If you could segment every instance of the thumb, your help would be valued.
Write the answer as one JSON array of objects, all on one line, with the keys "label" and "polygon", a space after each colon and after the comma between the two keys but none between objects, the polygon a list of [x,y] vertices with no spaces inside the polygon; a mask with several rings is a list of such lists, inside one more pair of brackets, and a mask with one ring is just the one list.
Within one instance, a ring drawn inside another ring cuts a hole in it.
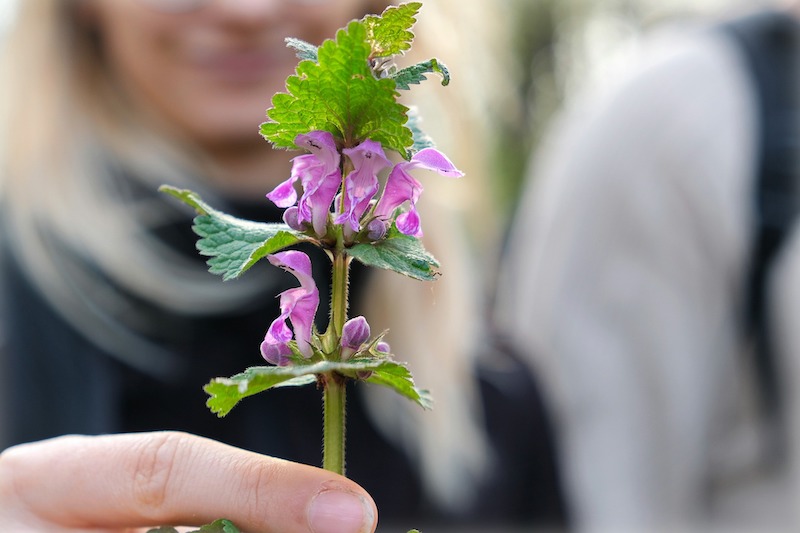
[{"label": "thumb", "polygon": [[244,531],[257,533],[373,533],[376,526],[377,510],[371,497],[354,482],[325,470],[264,456],[184,433],[159,432],[92,437],[68,436],[11,448],[0,454],[0,515],[7,523],[36,524],[54,529],[125,528],[171,524],[198,525],[226,517]]}]

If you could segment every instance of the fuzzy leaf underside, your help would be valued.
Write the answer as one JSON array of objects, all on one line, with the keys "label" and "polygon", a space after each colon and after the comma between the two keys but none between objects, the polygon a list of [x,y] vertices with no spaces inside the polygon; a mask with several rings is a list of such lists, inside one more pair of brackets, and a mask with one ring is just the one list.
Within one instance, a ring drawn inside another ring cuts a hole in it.
[{"label": "fuzzy leaf underside", "polygon": [[408,121],[407,126],[411,129],[414,142],[411,151],[415,153],[426,148],[431,148],[435,146],[435,144],[430,136],[427,135],[422,129],[420,125],[422,120],[418,111],[415,107],[410,107],[408,114]]},{"label": "fuzzy leaf underside", "polygon": [[318,48],[314,45],[300,39],[290,37],[285,39],[286,45],[294,50],[298,58],[302,60],[308,60],[316,62],[318,59]]},{"label": "fuzzy leaf underside", "polygon": [[366,381],[389,387],[428,410],[432,404],[429,392],[418,389],[414,384],[412,375],[404,365],[387,359],[356,359],[345,362],[323,361],[307,364],[298,364],[290,366],[270,366],[252,367],[230,378],[215,378],[203,388],[209,395],[207,406],[220,417],[224,417],[243,399],[275,387],[286,386],[298,386],[316,383],[316,375],[336,372],[354,378],[358,372],[372,371],[372,375]]},{"label": "fuzzy leaf underside", "polygon": [[410,30],[416,22],[416,16],[422,6],[421,2],[411,2],[401,5],[388,7],[380,16],[370,15],[366,16],[363,21],[367,31],[367,37],[372,47],[372,57],[388,57],[400,54],[410,49],[414,36]]},{"label": "fuzzy leaf underside", "polygon": [[393,227],[387,238],[376,243],[355,245],[347,250],[348,254],[360,262],[368,266],[390,270],[421,281],[434,281],[439,274],[439,263],[423,246],[418,238],[402,234]]},{"label": "fuzzy leaf underside", "polygon": [[237,278],[264,257],[307,239],[284,224],[255,222],[237,218],[218,211],[207,204],[196,193],[163,185],[160,190],[179,199],[197,210],[198,216],[194,218],[193,230],[200,237],[197,243],[197,248],[201,254],[209,256],[208,264],[210,273],[221,275],[225,281]]},{"label": "fuzzy leaf underside", "polygon": [[[231,522],[227,520],[221,519],[213,522],[213,523],[205,525],[196,530],[192,531],[188,533],[240,533],[240,530]],[[178,533],[178,530],[170,526],[164,526],[157,528],[151,529],[146,533]]]},{"label": "fuzzy leaf underside", "polygon": [[429,60],[412,66],[401,69],[391,76],[395,82],[398,89],[409,90],[411,84],[419,84],[427,79],[426,74],[434,73],[439,74],[442,78],[441,84],[446,87],[450,82],[450,76],[449,71],[446,66],[435,58]]},{"label": "fuzzy leaf underside", "polygon": [[306,60],[300,62],[295,73],[286,80],[286,92],[276,94],[272,100],[272,107],[267,112],[268,121],[261,125],[261,134],[277,148],[298,149],[294,142],[297,135],[316,130],[330,131],[344,146],[353,146],[368,138],[381,143],[386,148],[394,150],[408,158],[407,150],[413,143],[412,133],[405,125],[407,108],[396,101],[398,96],[394,81],[388,78],[379,79],[374,76],[368,62],[371,51],[364,22],[354,21],[338,31],[334,40],[326,40],[318,49],[318,62]]}]

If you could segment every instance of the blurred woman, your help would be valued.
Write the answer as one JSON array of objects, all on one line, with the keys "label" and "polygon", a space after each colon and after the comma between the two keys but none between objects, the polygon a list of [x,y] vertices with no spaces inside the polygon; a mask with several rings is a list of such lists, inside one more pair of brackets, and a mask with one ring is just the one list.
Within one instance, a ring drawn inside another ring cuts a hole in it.
[{"label": "blurred woman", "polygon": [[[221,421],[206,410],[202,385],[215,376],[228,376],[260,363],[258,347],[268,323],[278,313],[275,295],[292,283],[276,269],[256,268],[240,280],[224,284],[209,272],[194,247],[189,212],[155,191],[162,182],[194,189],[213,205],[244,218],[277,222],[281,214],[263,196],[288,175],[290,154],[272,150],[256,131],[270,100],[298,61],[283,42],[288,35],[318,44],[350,19],[385,8],[382,1],[25,0],[8,39],[2,72],[2,300],[4,316],[2,434],[6,445],[62,434],[176,429],[204,435],[249,449],[316,465],[320,455],[319,393],[312,388],[275,391],[247,400]],[[377,272],[354,271],[355,308],[368,316],[375,329],[392,328],[388,338],[399,358],[409,362],[418,383],[434,391],[437,409],[427,414],[405,401],[357,386],[350,406],[348,472],[376,498],[383,519],[487,511],[474,497],[491,491],[490,505],[509,501],[497,487],[506,480],[489,475],[493,456],[486,432],[470,348],[481,334],[475,285],[455,205],[438,204],[433,194],[423,200],[427,248],[442,262],[445,275],[432,286]],[[326,291],[328,268],[324,260],[315,262],[320,292]]]}]

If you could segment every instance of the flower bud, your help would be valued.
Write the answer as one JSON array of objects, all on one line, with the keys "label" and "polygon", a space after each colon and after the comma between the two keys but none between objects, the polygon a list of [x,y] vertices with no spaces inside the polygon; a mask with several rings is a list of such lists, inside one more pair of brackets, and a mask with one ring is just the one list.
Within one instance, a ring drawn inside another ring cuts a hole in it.
[{"label": "flower bud", "polygon": [[261,343],[260,349],[262,356],[267,362],[280,366],[285,366],[289,364],[289,357],[292,353],[291,349],[284,343],[276,342],[272,342],[266,340]]},{"label": "flower bud", "polygon": [[385,221],[375,218],[367,224],[367,238],[371,241],[378,241],[382,239],[386,235],[387,231],[387,225]]},{"label": "flower bud", "polygon": [[346,360],[358,351],[361,347],[370,337],[370,327],[366,320],[362,315],[349,320],[344,324],[343,329],[341,343],[342,349],[342,358]]},{"label": "flower bud", "polygon": [[391,349],[389,344],[385,341],[381,341],[376,344],[375,348],[378,352],[387,354],[391,353]]},{"label": "flower bud", "polygon": [[298,231],[305,231],[304,224],[300,223],[298,218],[299,216],[299,212],[298,207],[293,206],[286,209],[283,214],[283,221],[292,229]]}]

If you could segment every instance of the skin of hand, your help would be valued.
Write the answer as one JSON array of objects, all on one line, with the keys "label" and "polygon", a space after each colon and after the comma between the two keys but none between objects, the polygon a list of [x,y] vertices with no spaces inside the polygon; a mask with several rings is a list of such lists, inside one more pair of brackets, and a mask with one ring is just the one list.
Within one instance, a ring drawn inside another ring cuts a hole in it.
[{"label": "skin of hand", "polygon": [[62,533],[146,531],[147,527],[163,525],[200,525],[225,517],[247,533],[374,533],[377,523],[377,509],[371,497],[356,483],[325,470],[248,452],[207,439],[179,432],[157,432],[103,436],[68,436],[12,447],[0,454],[0,529],[7,531]]}]

